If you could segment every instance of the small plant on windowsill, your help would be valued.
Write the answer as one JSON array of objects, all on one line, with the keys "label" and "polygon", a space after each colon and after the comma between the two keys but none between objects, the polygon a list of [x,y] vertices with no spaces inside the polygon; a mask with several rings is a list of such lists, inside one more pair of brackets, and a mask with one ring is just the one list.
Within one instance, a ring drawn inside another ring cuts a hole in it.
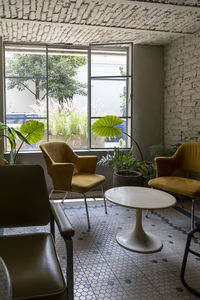
[{"label": "small plant on windowsill", "polygon": [[[14,128],[0,122],[0,139],[5,138],[8,140],[10,147],[9,161],[5,161],[7,160],[1,155],[1,163],[3,164],[7,163],[8,164],[15,164],[17,159],[18,154],[21,148],[24,143],[29,144],[34,144],[40,141],[41,140],[44,133],[44,124],[41,122],[34,120],[24,122],[19,129]],[[19,141],[19,144],[16,142]]]}]

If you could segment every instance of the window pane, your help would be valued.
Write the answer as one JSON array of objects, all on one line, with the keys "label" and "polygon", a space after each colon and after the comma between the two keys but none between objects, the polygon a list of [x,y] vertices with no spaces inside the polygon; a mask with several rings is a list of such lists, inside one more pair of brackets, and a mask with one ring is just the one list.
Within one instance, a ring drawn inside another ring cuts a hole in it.
[{"label": "window pane", "polygon": [[[46,107],[47,107],[46,98],[46,61],[46,47],[30,46],[9,45],[5,47],[5,67],[6,79],[5,83],[6,93],[6,117],[7,123],[14,123],[21,124],[24,119],[34,119],[40,117],[46,117],[47,112]],[[40,105],[42,100],[42,106]]]},{"label": "window pane", "polygon": [[126,81],[122,79],[123,80],[92,80],[91,83],[91,113],[92,117],[98,116],[113,115],[122,116],[126,114],[127,113],[126,94]]},{"label": "window pane", "polygon": [[26,77],[30,77],[34,79],[44,77],[46,76],[46,47],[44,46],[22,45],[24,46],[16,45],[9,45],[5,47],[5,63],[6,61],[5,68],[5,72],[6,76]]},{"label": "window pane", "polygon": [[126,50],[122,49],[117,50],[109,49],[93,49],[93,47],[92,46],[91,55],[91,76],[125,76],[127,72],[127,61]]},{"label": "window pane", "polygon": [[58,140],[68,142],[72,148],[87,148],[88,139],[87,128],[87,74],[87,57],[84,50],[83,55],[74,51],[63,50],[60,54],[59,52],[53,55],[48,55],[48,88],[49,110],[49,140],[52,141]]},{"label": "window pane", "polygon": [[31,115],[35,117],[46,117],[46,106],[47,108],[46,99],[46,89],[41,92],[40,97],[44,99],[42,100],[36,99],[35,95],[33,95],[30,91],[30,90],[34,90],[34,85],[33,81],[29,80],[26,81],[26,88],[23,90],[16,88],[18,87],[13,87],[13,82],[11,78],[7,79],[6,80],[6,114],[9,115],[14,115],[14,117],[20,114],[20,115],[24,115],[25,118],[27,114],[28,115]]}]

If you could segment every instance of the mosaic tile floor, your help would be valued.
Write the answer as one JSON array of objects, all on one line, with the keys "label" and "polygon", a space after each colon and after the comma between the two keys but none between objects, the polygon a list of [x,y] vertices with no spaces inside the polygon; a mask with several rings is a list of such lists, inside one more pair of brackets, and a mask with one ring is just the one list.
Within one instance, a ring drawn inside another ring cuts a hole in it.
[{"label": "mosaic tile floor", "polygon": [[[87,225],[84,203],[65,203],[65,210],[71,221],[76,231],[74,242],[75,300],[105,299],[121,300],[136,299],[193,299],[197,298],[184,288],[179,278],[180,270],[187,233],[190,228],[190,218],[182,214],[185,210],[172,208],[160,210],[150,214],[148,219],[143,216],[143,223],[146,230],[152,232],[162,240],[163,244],[163,249],[159,252],[152,254],[145,254],[133,253],[119,246],[115,239],[116,233],[122,229],[127,229],[132,228],[135,218],[135,211],[121,207],[108,203],[108,215],[105,216],[103,202],[98,201],[94,202],[89,202],[89,209],[91,224],[91,231],[87,233]],[[191,280],[193,285],[200,285],[200,264],[199,259],[191,256],[188,262],[189,267],[186,276]],[[200,245],[199,241],[193,245],[193,249],[198,249]]]},{"label": "mosaic tile floor", "polygon": [[[116,233],[122,229],[127,229],[132,228],[135,221],[135,210],[124,208],[108,203],[108,214],[105,215],[102,201],[92,201],[88,203],[91,225],[91,231],[87,232],[87,225],[84,202],[73,202],[64,203],[65,211],[74,227],[76,233],[74,239],[74,269],[75,291],[75,300],[107,300],[162,299],[195,299],[198,298],[186,290],[180,280],[180,271],[187,233],[190,228],[190,219],[180,207],[160,210],[149,214],[148,219],[143,216],[143,223],[145,230],[153,233],[161,239],[163,243],[163,249],[159,252],[152,254],[142,254],[131,252],[119,246],[115,239]],[[188,259],[188,268],[185,276],[194,287],[200,287],[200,259],[192,255]],[[65,269],[65,250],[63,241],[57,233],[56,238],[57,249],[63,268],[63,272]],[[200,246],[200,240],[198,239],[193,242],[193,249],[199,250]]]}]

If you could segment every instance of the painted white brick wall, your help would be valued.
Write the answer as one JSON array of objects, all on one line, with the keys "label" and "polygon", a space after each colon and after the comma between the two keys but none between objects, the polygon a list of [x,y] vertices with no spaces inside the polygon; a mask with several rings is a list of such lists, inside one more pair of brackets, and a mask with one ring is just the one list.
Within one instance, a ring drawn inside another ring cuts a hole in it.
[{"label": "painted white brick wall", "polygon": [[199,32],[188,37],[181,38],[165,47],[164,64],[165,77],[164,88],[164,143],[169,146],[189,141],[200,141],[200,32]]}]

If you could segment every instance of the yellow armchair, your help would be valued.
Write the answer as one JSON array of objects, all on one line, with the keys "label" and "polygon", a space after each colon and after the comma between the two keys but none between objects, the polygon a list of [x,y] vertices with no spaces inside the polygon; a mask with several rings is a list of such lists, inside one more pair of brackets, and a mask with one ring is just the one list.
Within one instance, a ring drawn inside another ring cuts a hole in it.
[{"label": "yellow armchair", "polygon": [[200,197],[200,182],[199,180],[181,176],[176,174],[180,171],[187,175],[190,172],[196,173],[200,173],[200,142],[189,142],[181,145],[172,157],[159,157],[155,158],[156,168],[156,178],[150,180],[147,184],[151,187],[186,196],[192,199],[191,226],[193,229],[194,225],[194,211],[195,199]]},{"label": "yellow armchair", "polygon": [[50,192],[59,191],[65,192],[64,200],[68,192],[77,192],[83,195],[85,203],[88,226],[88,229],[90,229],[90,223],[87,202],[86,194],[85,193],[101,185],[104,202],[105,212],[107,214],[106,201],[104,196],[103,185],[105,181],[105,177],[101,175],[95,173],[96,169],[97,161],[97,156],[92,155],[90,156],[80,156],[73,152],[69,145],[63,142],[50,142],[40,145],[46,164],[47,170],[52,180],[53,184],[53,190]]}]

